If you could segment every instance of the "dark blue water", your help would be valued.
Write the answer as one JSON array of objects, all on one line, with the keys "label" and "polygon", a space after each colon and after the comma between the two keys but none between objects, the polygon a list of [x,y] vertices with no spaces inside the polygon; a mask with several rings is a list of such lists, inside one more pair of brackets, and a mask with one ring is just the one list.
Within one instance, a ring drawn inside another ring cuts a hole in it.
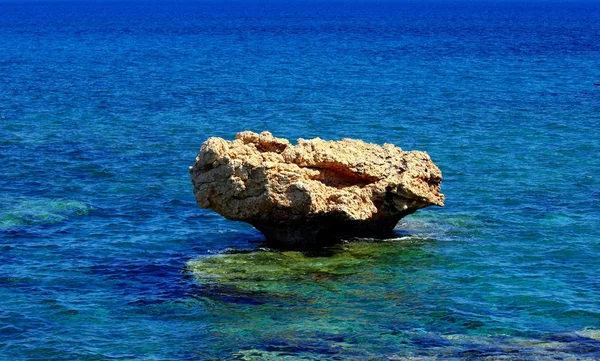
[{"label": "dark blue water", "polygon": [[[0,360],[69,360],[143,359],[152,360],[414,360],[600,360],[600,109],[600,67],[600,4],[593,2],[391,2],[229,3],[209,2],[1,2],[0,11]],[[277,137],[338,139],[347,137],[427,151],[444,173],[445,208],[423,210],[399,223],[398,239],[380,244],[357,242],[318,256],[260,251],[262,236],[248,225],[228,221],[195,205],[188,173],[201,143],[211,135],[230,139],[241,130],[270,131]]]}]

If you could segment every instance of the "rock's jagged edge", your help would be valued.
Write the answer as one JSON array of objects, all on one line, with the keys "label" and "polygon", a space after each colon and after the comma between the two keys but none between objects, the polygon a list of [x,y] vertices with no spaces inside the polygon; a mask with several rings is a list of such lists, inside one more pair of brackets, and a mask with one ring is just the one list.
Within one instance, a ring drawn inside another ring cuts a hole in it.
[{"label": "rock's jagged edge", "polygon": [[238,134],[232,142],[214,136],[205,141],[190,172],[196,200],[200,207],[211,209],[229,219],[248,222],[264,234],[270,247],[286,249],[310,249],[330,244],[344,237],[385,237],[393,234],[393,229],[401,218],[421,208],[433,205],[443,206],[444,197],[440,192],[442,174],[425,152],[413,151],[406,152],[391,144],[378,145],[352,139],[337,141],[325,141],[319,138],[308,140],[300,138],[295,146],[285,139],[273,137],[269,132],[255,133],[247,131]]}]

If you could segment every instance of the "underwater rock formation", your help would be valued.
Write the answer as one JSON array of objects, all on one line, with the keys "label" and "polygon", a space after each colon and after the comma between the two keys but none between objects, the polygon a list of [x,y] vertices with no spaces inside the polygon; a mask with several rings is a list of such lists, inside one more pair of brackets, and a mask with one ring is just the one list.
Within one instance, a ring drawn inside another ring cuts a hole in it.
[{"label": "underwater rock formation", "polygon": [[330,244],[343,237],[385,237],[391,235],[396,224],[403,217],[429,205],[443,206],[444,197],[440,192],[441,172],[426,153],[417,151],[406,152],[391,144],[378,145],[352,139],[337,141],[326,141],[319,138],[309,140],[299,139],[295,146],[285,139],[273,137],[270,132],[256,133],[246,131],[237,134],[233,142],[211,136],[202,146],[194,164],[190,170],[196,201],[201,208],[212,209],[226,218],[249,223],[264,234],[270,246],[287,249],[310,249]]}]

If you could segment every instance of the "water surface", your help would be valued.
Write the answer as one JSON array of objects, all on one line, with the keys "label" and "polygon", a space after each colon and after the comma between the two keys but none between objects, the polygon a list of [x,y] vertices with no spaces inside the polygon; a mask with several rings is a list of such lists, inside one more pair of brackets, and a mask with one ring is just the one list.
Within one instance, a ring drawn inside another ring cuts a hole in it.
[{"label": "water surface", "polygon": [[[598,277],[600,246],[600,89],[592,84],[600,81],[600,8],[594,2],[459,2],[423,3],[401,2],[222,3],[210,2],[1,2],[0,12],[0,358],[4,359],[295,360],[590,360],[600,359],[600,283]],[[347,137],[427,151],[444,173],[445,208],[426,209],[404,219],[397,227],[398,238],[385,242],[354,241],[317,254],[281,253],[263,249],[263,237],[248,225],[229,221],[195,206],[188,171],[203,140],[214,135],[231,139],[239,130],[270,131],[277,137],[339,139]]]}]

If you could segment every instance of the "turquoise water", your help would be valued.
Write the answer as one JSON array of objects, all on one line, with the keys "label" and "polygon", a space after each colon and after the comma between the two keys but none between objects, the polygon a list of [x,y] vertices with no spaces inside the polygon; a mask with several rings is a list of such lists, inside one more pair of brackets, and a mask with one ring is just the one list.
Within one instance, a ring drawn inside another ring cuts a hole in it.
[{"label": "turquoise water", "polygon": [[[593,2],[504,2],[483,3],[342,2],[278,3],[0,2],[0,360],[132,360],[600,360],[600,159],[600,88],[593,85],[600,81],[600,6]],[[232,139],[241,130],[270,131],[277,137],[338,139],[347,137],[427,151],[444,173],[445,208],[425,209],[400,221],[395,239],[382,242],[356,239],[318,254],[281,253],[264,249],[262,235],[248,225],[229,221],[195,205],[188,173],[201,143],[211,135]]]}]

